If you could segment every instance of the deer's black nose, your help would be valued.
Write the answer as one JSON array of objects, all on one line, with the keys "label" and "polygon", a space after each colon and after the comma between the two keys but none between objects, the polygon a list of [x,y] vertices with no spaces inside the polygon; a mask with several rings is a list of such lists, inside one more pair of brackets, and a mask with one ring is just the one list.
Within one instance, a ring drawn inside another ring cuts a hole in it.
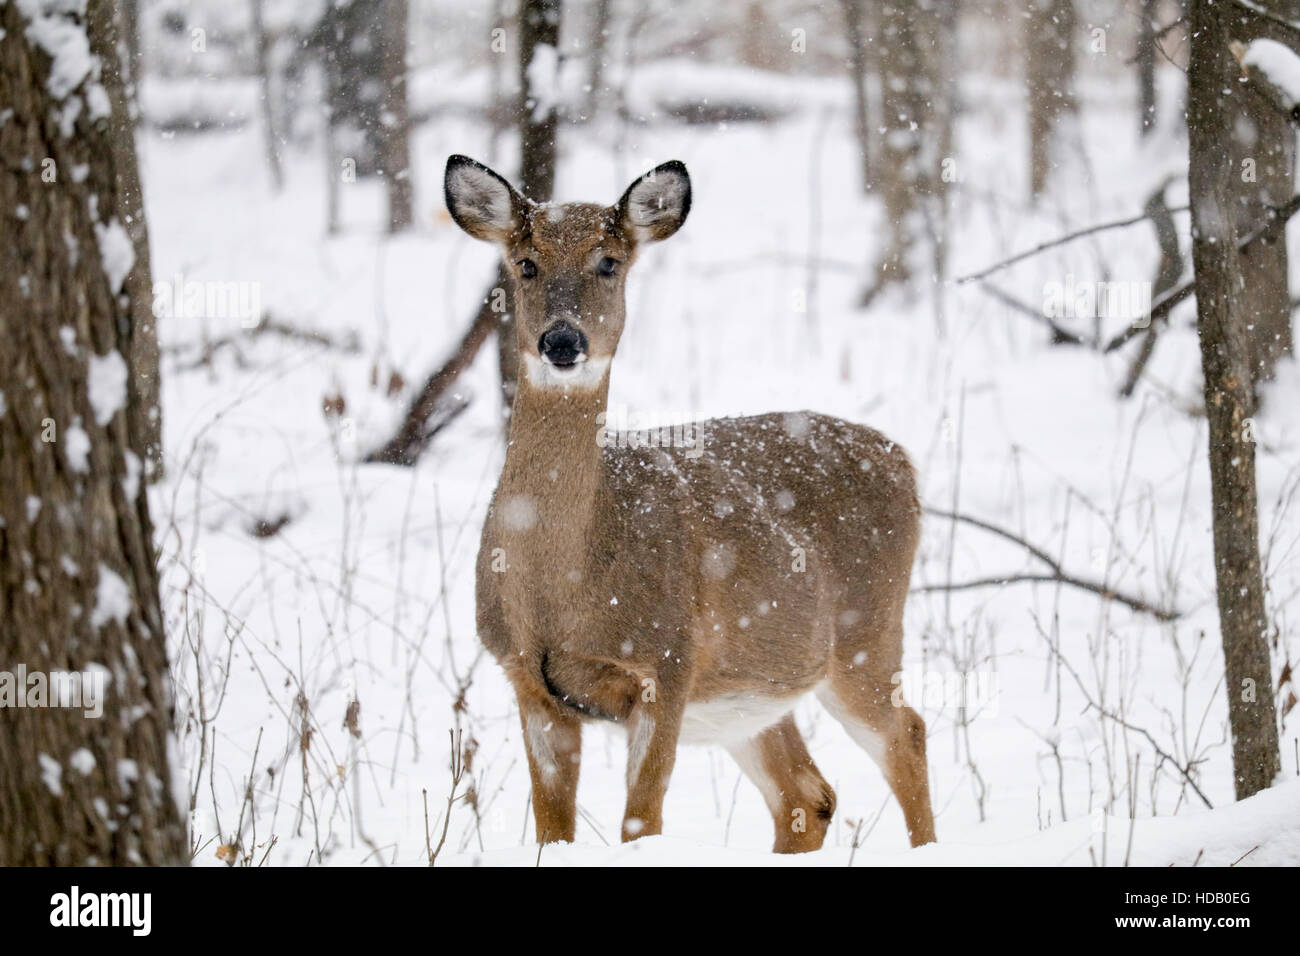
[{"label": "deer's black nose", "polygon": [[538,345],[540,354],[553,365],[559,367],[572,367],[587,351],[587,340],[582,331],[565,322],[561,321],[553,325],[540,337]]}]

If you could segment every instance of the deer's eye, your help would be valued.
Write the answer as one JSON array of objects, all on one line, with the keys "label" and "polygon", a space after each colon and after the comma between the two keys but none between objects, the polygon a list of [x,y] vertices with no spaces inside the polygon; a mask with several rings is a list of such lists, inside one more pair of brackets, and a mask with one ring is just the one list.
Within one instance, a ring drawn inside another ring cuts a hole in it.
[{"label": "deer's eye", "polygon": [[533,260],[525,258],[518,263],[523,278],[534,278],[537,274],[537,266]]},{"label": "deer's eye", "polygon": [[597,264],[597,273],[603,276],[611,276],[615,274],[619,264],[618,260],[608,257],[602,257]]}]

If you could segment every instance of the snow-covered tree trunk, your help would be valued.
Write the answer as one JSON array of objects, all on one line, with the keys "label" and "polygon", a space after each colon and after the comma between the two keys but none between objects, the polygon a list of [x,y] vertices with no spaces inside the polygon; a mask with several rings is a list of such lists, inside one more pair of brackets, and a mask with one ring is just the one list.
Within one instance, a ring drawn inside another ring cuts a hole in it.
[{"label": "snow-covered tree trunk", "polygon": [[[1231,196],[1237,237],[1243,239],[1266,221],[1271,209],[1287,203],[1295,189],[1295,130],[1291,120],[1258,87],[1241,84],[1241,66],[1229,56],[1225,86],[1239,91],[1230,100],[1233,113],[1230,125],[1233,171]],[[1287,246],[1284,235],[1276,240],[1253,242],[1241,255],[1242,278],[1241,303],[1248,334],[1248,360],[1256,397],[1261,383],[1272,379],[1278,359],[1292,353],[1291,300],[1288,278]],[[1260,7],[1288,20],[1300,20],[1300,0],[1255,0]],[[1235,15],[1226,22],[1233,39],[1249,39],[1237,31],[1248,24]]]},{"label": "snow-covered tree trunk", "polygon": [[1247,300],[1242,294],[1242,275],[1233,217],[1234,173],[1230,155],[1233,121],[1239,114],[1239,97],[1223,82],[1231,63],[1222,0],[1191,0],[1188,92],[1189,168],[1197,315],[1209,433],[1209,462],[1212,485],[1214,557],[1233,753],[1235,791],[1239,800],[1271,785],[1280,765],[1259,545],[1254,435],[1247,422],[1252,405]]},{"label": "snow-covered tree trunk", "polygon": [[160,358],[155,316],[153,310],[150,246],[134,139],[136,124],[131,114],[127,80],[139,66],[129,66],[131,45],[127,39],[132,28],[124,16],[124,9],[114,4],[91,4],[89,11],[92,21],[90,33],[91,51],[103,64],[122,65],[115,69],[101,69],[101,84],[108,98],[111,112],[107,133],[120,193],[121,221],[132,241],[135,267],[131,269],[125,280],[131,319],[131,364],[139,399],[127,410],[142,441],[145,480],[151,484],[163,476]]},{"label": "snow-covered tree trunk", "polygon": [[[128,194],[135,156],[122,96],[111,3],[91,3],[89,24],[56,0],[0,3],[0,213],[8,224],[0,251],[0,572],[0,788],[0,865],[173,864],[188,860],[185,830],[173,791],[167,753],[172,711],[156,563],[144,478],[147,437],[133,412],[142,400],[133,339],[139,310],[150,305],[147,259],[139,258],[132,226],[143,227],[138,194]],[[81,706],[60,706],[55,681],[78,697]]]},{"label": "snow-covered tree trunk", "polygon": [[1074,0],[1026,0],[1025,35],[1025,81],[1028,105],[1030,156],[1030,190],[1033,197],[1039,196],[1045,188],[1059,148],[1059,133],[1065,119],[1076,112],[1076,102],[1073,88],[1075,69],[1074,45],[1076,22]]}]

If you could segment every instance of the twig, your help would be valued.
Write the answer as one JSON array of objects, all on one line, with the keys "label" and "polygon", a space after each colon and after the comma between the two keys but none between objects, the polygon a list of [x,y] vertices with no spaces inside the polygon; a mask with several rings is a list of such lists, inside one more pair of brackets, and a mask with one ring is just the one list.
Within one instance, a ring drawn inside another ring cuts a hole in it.
[{"label": "twig", "polygon": [[975,517],[928,507],[924,511],[936,517],[967,523],[1021,546],[1050,569],[1050,574],[1016,574],[982,578],[964,582],[925,585],[914,589],[920,593],[954,590],[966,590],[975,588],[1027,582],[1058,582],[1088,591],[1119,602],[1136,611],[1150,614],[1162,621],[1173,621],[1182,615],[1178,610],[1157,607],[1140,598],[1126,594],[1103,584],[1070,574],[1052,557],[1043,550],[1012,532]]},{"label": "twig", "polygon": [[1043,312],[1022,302],[1000,288],[982,280],[979,288],[1008,307],[1048,326],[1053,334],[1053,344],[1064,344],[1085,345],[1089,344],[1084,338],[1060,325]]},{"label": "twig", "polygon": [[[452,783],[447,802],[447,808],[443,818],[442,832],[437,846],[429,851],[429,866],[433,866],[446,841],[453,807],[458,798],[457,791],[461,780],[465,772],[465,765],[462,757],[461,746],[461,732],[448,730],[451,743],[450,763],[452,775]],[[426,797],[426,835],[427,833],[427,795]]]},{"label": "twig", "polygon": [[[1100,224],[1070,233],[1056,239],[1041,244],[1015,255],[1008,259],[957,279],[956,284],[963,284],[979,280],[1050,249],[1096,233],[1130,226],[1151,218],[1151,211],[1145,211],[1144,213],[1127,219]],[[1168,210],[1172,212],[1187,212],[1189,207],[1183,206]]]}]

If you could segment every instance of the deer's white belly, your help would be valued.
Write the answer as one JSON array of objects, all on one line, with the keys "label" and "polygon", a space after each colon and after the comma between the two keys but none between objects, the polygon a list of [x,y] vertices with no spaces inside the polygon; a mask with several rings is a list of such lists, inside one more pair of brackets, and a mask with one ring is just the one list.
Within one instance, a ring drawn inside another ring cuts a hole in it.
[{"label": "deer's white belly", "polygon": [[725,745],[739,743],[752,738],[777,722],[792,710],[802,695],[784,698],[765,697],[749,695],[733,695],[688,704],[684,713],[680,737],[680,742],[690,744],[716,743]]}]

